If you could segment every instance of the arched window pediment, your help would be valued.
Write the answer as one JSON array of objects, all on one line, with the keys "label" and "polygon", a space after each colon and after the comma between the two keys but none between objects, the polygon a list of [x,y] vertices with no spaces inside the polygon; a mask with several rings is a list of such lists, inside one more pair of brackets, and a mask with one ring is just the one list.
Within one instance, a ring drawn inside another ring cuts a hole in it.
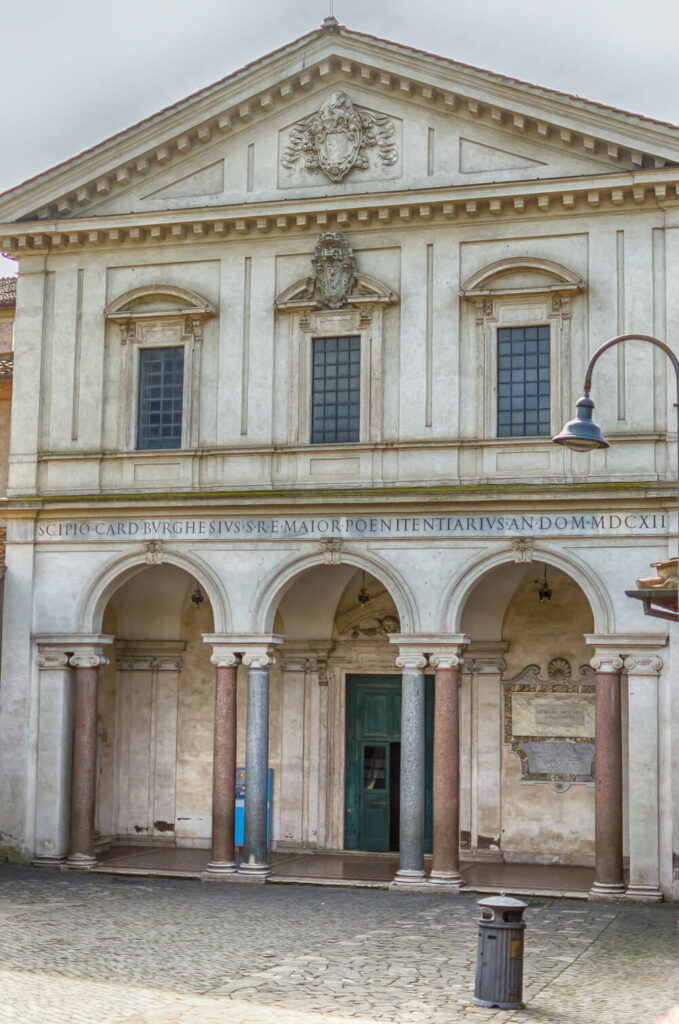
[{"label": "arched window pediment", "polygon": [[490,296],[498,296],[543,294],[551,292],[570,292],[577,293],[585,290],[585,282],[580,276],[562,265],[550,260],[531,257],[514,257],[494,262],[486,266],[469,277],[460,288],[460,294],[467,298],[480,298]]},{"label": "arched window pediment", "polygon": [[118,321],[166,318],[170,316],[194,318],[204,318],[215,314],[215,307],[207,300],[193,291],[175,286],[158,284],[138,287],[129,291],[118,297],[105,307],[104,315],[108,320]]},{"label": "arched window pediment", "polygon": [[[297,311],[317,309],[321,312],[323,308],[316,292],[316,283],[314,277],[307,277],[297,281],[282,292],[274,299],[274,308],[279,311]],[[347,305],[357,307],[368,305],[386,305],[398,302],[398,296],[388,286],[373,278],[360,273],[355,273],[355,285],[351,295],[347,298]]]}]

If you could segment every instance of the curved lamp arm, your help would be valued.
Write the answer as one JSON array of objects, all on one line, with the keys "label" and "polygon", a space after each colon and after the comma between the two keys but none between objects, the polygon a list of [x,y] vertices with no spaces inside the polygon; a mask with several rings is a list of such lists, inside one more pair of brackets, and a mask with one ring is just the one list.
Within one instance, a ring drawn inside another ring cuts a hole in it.
[{"label": "curved lamp arm", "polygon": [[664,342],[652,336],[643,334],[628,334],[618,336],[602,344],[591,357],[586,370],[584,386],[584,393],[588,396],[591,389],[591,380],[593,368],[598,359],[606,350],[623,342],[633,340],[646,341],[661,349],[669,358],[675,371],[677,390],[677,403],[679,403],[679,359],[672,349]]}]

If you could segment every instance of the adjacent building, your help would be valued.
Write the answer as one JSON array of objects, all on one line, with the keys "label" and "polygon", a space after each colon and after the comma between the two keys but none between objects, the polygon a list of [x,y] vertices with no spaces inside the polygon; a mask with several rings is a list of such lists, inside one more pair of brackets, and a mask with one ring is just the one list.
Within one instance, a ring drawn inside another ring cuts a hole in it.
[{"label": "adjacent building", "polygon": [[599,361],[591,395],[611,448],[587,456],[558,448],[550,439],[571,416],[590,354],[610,336],[637,332],[673,341],[679,328],[679,128],[345,29],[330,17],[320,28],[0,197],[0,248],[18,261],[0,716],[0,842],[33,862],[91,866],[102,846],[122,840],[210,848],[212,876],[233,876],[233,777],[245,767],[245,840],[236,876],[267,877],[269,849],[400,851],[396,884],[460,886],[460,859],[596,865],[593,894],[654,900],[679,896],[679,699],[675,628],[624,595],[636,578],[677,551],[673,377],[661,353],[638,341],[619,346]]}]

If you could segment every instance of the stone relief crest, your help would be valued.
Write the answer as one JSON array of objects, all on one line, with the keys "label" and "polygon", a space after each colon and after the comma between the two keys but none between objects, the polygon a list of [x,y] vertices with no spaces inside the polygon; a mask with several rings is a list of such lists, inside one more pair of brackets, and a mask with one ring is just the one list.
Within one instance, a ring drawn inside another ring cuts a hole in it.
[{"label": "stone relief crest", "polygon": [[354,288],[356,260],[353,250],[346,236],[340,232],[328,232],[319,236],[312,261],[314,268],[317,288],[320,293],[322,308],[339,309],[345,306]]},{"label": "stone relief crest", "polygon": [[345,92],[340,91],[332,94],[312,116],[299,122],[290,130],[289,141],[282,155],[282,165],[292,172],[299,164],[309,172],[323,172],[332,182],[339,182],[354,168],[365,169],[369,167],[368,149],[377,148],[377,163],[386,169],[398,161],[398,146],[393,139],[394,125],[389,117],[356,106]]}]

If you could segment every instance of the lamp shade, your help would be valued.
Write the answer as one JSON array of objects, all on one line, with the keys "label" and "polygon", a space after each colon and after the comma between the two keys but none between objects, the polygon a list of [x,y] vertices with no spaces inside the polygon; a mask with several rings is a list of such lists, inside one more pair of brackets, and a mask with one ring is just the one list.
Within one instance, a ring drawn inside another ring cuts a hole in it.
[{"label": "lamp shade", "polygon": [[592,419],[594,404],[590,397],[586,395],[579,399],[576,405],[576,416],[565,425],[560,433],[553,438],[553,442],[567,447],[576,451],[588,451],[596,449],[604,449],[609,447],[608,442],[604,439],[598,426]]}]

